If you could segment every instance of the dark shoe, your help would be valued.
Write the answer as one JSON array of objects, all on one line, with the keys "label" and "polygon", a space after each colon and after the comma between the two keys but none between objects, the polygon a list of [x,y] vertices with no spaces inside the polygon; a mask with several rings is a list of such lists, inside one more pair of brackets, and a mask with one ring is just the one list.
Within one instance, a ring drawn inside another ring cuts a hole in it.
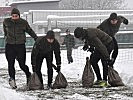
[{"label": "dark shoe", "polygon": [[68,64],[73,63],[73,61],[69,61]]},{"label": "dark shoe", "polygon": [[12,89],[16,89],[17,88],[16,83],[14,79],[10,78],[9,81],[9,85],[10,85]]},{"label": "dark shoe", "polygon": [[107,81],[104,81],[104,80],[100,82],[99,86],[102,87],[108,87],[108,85]]},{"label": "dark shoe", "polygon": [[50,89],[54,89],[53,88],[52,84],[48,84],[47,87],[48,91]]},{"label": "dark shoe", "polygon": [[99,85],[102,81],[103,80],[98,80],[94,82],[94,85]]},{"label": "dark shoe", "polygon": [[42,85],[40,89],[40,90],[44,90],[44,85]]}]

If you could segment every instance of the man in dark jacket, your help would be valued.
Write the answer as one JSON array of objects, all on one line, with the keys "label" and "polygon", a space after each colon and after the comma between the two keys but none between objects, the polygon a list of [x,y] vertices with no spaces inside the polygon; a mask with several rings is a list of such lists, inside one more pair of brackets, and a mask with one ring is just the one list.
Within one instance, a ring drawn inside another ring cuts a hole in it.
[{"label": "man in dark jacket", "polygon": [[66,45],[67,53],[68,64],[72,63],[73,62],[72,53],[72,47],[73,49],[75,45],[74,36],[70,34],[70,30],[68,29],[67,28],[66,33],[67,34],[64,38],[64,42],[61,44],[64,45],[65,44]]},{"label": "man in dark jacket", "polygon": [[12,88],[17,88],[15,81],[15,70],[14,66],[15,60],[16,57],[18,62],[20,66],[20,68],[25,72],[27,79],[27,83],[29,79],[31,74],[29,71],[29,69],[27,65],[25,65],[26,57],[26,47],[25,49],[26,36],[25,34],[26,32],[32,37],[36,40],[37,39],[37,35],[34,32],[30,27],[27,21],[21,18],[20,17],[20,13],[18,9],[14,8],[14,10],[13,8],[11,12],[11,16],[10,18],[6,18],[3,23],[4,34],[6,42],[5,51],[6,58],[8,62],[8,69],[10,80],[9,78],[9,83]]},{"label": "man in dark jacket", "polygon": [[115,13],[111,13],[109,18],[103,21],[97,28],[98,28],[103,31],[107,33],[107,34],[113,38],[114,46],[114,48],[111,59],[113,60],[111,61],[113,61],[111,65],[113,68],[113,64],[114,64],[118,54],[118,45],[116,40],[115,37],[116,34],[119,30],[121,23],[124,23],[126,26],[128,23],[128,21],[125,17],[121,16],[117,16],[117,14]]},{"label": "man in dark jacket", "polygon": [[[90,59],[91,65],[92,65],[97,77],[97,81],[99,81],[99,85],[102,86],[107,86],[107,78],[108,70],[108,66],[112,61],[110,59],[110,54],[113,48],[113,44],[112,37],[109,36],[109,35],[102,31],[96,28],[92,28],[84,29],[81,27],[77,27],[74,32],[75,37],[80,39],[84,41],[85,41],[85,46],[88,48],[85,50],[89,50],[89,47],[86,46],[91,46],[95,47],[95,49],[93,53],[91,55]],[[103,67],[103,80],[102,80],[99,67],[98,64],[98,62],[100,59],[105,63]]]},{"label": "man in dark jacket", "polygon": [[51,31],[48,31],[46,36],[40,37],[37,39],[32,50],[31,59],[31,63],[33,68],[33,72],[36,72],[39,77],[40,80],[43,86],[43,80],[41,70],[41,66],[44,58],[46,58],[46,60],[48,71],[47,69],[48,77],[48,89],[52,88],[53,71],[53,69],[52,67],[54,67],[52,63],[53,59],[53,51],[55,55],[56,63],[57,67],[56,68],[57,72],[59,72],[61,67],[61,60],[60,51],[60,47],[59,43],[55,38],[54,32],[50,30]]}]

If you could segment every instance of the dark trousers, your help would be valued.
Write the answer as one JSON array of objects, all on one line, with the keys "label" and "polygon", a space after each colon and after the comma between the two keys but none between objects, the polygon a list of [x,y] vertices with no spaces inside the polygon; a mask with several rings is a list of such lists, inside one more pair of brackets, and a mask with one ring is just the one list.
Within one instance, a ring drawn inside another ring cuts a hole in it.
[{"label": "dark trousers", "polygon": [[51,52],[44,55],[45,54],[38,54],[36,60],[36,67],[35,71],[37,74],[42,84],[43,84],[43,80],[41,71],[41,67],[43,62],[43,59],[46,58],[47,67],[48,79],[48,84],[51,84],[53,79],[53,70],[52,65],[53,57],[53,53]]},{"label": "dark trousers", "polygon": [[[102,57],[102,56],[99,51],[95,50],[94,53],[91,54],[90,59],[91,64],[96,74],[97,78],[97,80],[102,80],[102,78],[100,72],[99,66],[98,63],[100,59],[101,59],[103,67],[103,80],[107,81],[108,69],[108,65],[106,59]],[[113,42],[110,43],[110,44],[106,46],[107,49],[109,54],[110,54],[113,48]]]},{"label": "dark trousers", "polygon": [[15,78],[15,68],[14,65],[16,57],[17,59],[17,60],[21,69],[25,72],[27,78],[28,77],[29,77],[30,74],[29,69],[27,65],[25,65],[26,57],[26,51],[25,44],[6,44],[5,48],[5,52],[6,58],[8,62],[8,70],[10,78],[16,79]]},{"label": "dark trousers", "polygon": [[[116,37],[113,37],[114,47],[111,58],[114,58],[113,64],[114,64],[116,59],[118,55],[118,44],[115,38]],[[112,66],[113,66],[113,65],[112,64]]]},{"label": "dark trousers", "polygon": [[72,53],[72,48],[67,48],[67,56],[68,62],[73,62]]}]

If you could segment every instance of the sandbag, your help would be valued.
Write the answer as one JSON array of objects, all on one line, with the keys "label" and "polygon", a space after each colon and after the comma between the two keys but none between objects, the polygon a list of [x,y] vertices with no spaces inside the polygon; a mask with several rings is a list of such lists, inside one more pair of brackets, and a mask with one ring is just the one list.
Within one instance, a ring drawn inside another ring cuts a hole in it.
[{"label": "sandbag", "polygon": [[120,77],[118,72],[111,67],[109,67],[108,70],[108,83],[112,86],[116,87],[117,86],[124,86],[124,83],[122,81],[121,77]]},{"label": "sandbag", "polygon": [[94,82],[94,73],[91,66],[89,58],[87,56],[86,60],[86,64],[83,72],[82,79],[82,83],[83,87],[92,87]]},{"label": "sandbag", "polygon": [[66,88],[68,85],[67,81],[64,75],[60,72],[59,72],[55,79],[55,81],[53,85],[53,89],[55,89]]},{"label": "sandbag", "polygon": [[35,72],[32,74],[27,86],[27,90],[39,90],[44,88],[42,83],[41,83],[39,78],[37,74]]}]

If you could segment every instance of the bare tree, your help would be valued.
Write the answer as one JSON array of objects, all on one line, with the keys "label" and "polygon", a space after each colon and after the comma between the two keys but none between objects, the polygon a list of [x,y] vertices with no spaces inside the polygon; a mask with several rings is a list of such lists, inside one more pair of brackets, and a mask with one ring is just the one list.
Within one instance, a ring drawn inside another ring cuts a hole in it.
[{"label": "bare tree", "polygon": [[84,9],[89,10],[104,10],[102,9],[106,10],[113,9],[111,10],[116,10],[117,8],[117,10],[125,8],[125,4],[124,6],[123,4],[125,0],[61,0],[60,5],[60,9],[64,9],[68,10],[66,9],[71,10],[86,10]]}]

